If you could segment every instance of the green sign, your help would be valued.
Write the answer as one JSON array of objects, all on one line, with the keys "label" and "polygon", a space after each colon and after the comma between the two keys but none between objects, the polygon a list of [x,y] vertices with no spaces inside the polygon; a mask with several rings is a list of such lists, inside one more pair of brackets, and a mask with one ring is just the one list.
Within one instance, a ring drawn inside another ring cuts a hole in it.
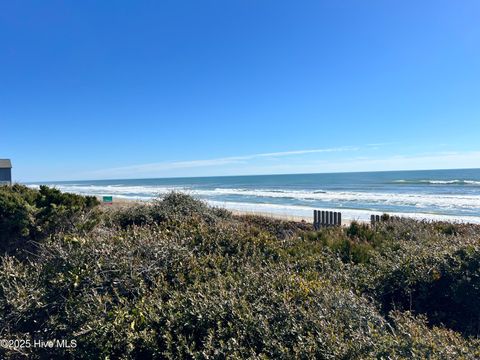
[{"label": "green sign", "polygon": [[113,202],[113,197],[111,196],[103,196],[103,203],[112,204]]}]

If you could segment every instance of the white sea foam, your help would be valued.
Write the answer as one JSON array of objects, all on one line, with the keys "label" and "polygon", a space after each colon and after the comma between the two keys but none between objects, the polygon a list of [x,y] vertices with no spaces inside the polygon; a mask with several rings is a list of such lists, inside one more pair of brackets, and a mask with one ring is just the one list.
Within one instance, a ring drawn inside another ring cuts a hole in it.
[{"label": "white sea foam", "polygon": [[425,180],[407,180],[399,179],[401,180],[396,180],[392,181],[395,183],[412,184],[422,184],[443,185],[448,185],[452,184],[463,185],[480,185],[480,181],[472,180],[460,180],[456,179],[448,180],[437,180],[433,179]]},{"label": "white sea foam", "polygon": [[193,194],[209,196],[222,195],[239,195],[260,198],[286,198],[298,200],[315,200],[325,202],[367,203],[380,204],[399,206],[431,207],[462,208],[480,208],[480,196],[476,195],[449,195],[427,194],[399,193],[360,192],[342,191],[319,192],[286,190],[282,192],[263,189],[250,190],[242,189],[223,189],[191,191]]},{"label": "white sea foam", "polygon": [[480,181],[466,180],[463,181],[467,184],[480,185]]}]

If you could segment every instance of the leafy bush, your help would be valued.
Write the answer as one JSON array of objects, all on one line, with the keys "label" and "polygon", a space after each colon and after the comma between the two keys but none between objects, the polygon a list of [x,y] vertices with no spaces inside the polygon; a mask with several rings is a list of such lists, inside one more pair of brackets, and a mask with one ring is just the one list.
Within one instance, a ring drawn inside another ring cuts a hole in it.
[{"label": "leafy bush", "polygon": [[393,236],[394,240],[384,241],[377,247],[369,266],[363,270],[364,281],[361,289],[377,299],[381,305],[382,312],[386,314],[393,309],[408,310],[418,314],[425,314],[430,324],[443,325],[468,335],[479,335],[480,308],[477,300],[480,296],[480,250],[479,237],[456,237],[454,241],[450,235],[445,235],[444,228],[438,224],[424,223],[404,220],[393,227],[386,225],[378,230],[379,235],[388,229],[389,236]]},{"label": "leafy bush", "polygon": [[478,339],[473,339],[465,340],[459,333],[437,326],[432,327],[428,325],[428,320],[423,316],[414,316],[409,312],[403,312],[395,311],[390,314],[390,319],[394,326],[392,330],[393,336],[387,333],[381,333],[376,343],[375,357],[379,359],[480,359],[480,343]]},{"label": "leafy bush", "polygon": [[6,186],[2,186],[0,189],[0,252],[10,251],[22,245],[32,234],[35,230],[35,208],[28,203],[19,193],[12,191]]},{"label": "leafy bush", "polygon": [[70,231],[77,226],[89,210],[100,204],[94,196],[80,196],[75,194],[63,193],[57,189],[45,186],[41,186],[34,204],[38,208],[37,219],[37,223],[41,231],[44,236]]},{"label": "leafy bush", "polygon": [[137,204],[112,214],[110,221],[111,224],[119,226],[124,229],[130,226],[139,226],[157,224],[164,222],[176,223],[181,222],[188,222],[200,218],[210,223],[220,219],[230,218],[231,214],[227,211],[223,209],[209,207],[205,203],[182,193],[172,192],[148,204]]},{"label": "leafy bush", "polygon": [[361,241],[368,242],[372,243],[374,241],[375,237],[375,232],[371,227],[366,224],[360,224],[353,220],[346,230],[346,233],[351,239]]},{"label": "leafy bush", "polygon": [[93,227],[96,223],[86,219],[91,210],[100,202],[94,197],[85,197],[73,194],[63,193],[56,189],[43,186],[37,191],[21,185],[16,184],[12,186],[0,186],[0,250],[8,252],[24,246],[30,240],[38,241],[49,236],[71,231],[77,227],[88,229]]}]

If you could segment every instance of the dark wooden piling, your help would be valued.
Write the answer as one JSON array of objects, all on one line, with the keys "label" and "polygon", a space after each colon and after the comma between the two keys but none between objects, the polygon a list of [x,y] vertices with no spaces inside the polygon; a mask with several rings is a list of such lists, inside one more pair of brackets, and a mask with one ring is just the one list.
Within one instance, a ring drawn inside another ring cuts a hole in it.
[{"label": "dark wooden piling", "polygon": [[314,228],[317,229],[324,227],[339,226],[341,226],[342,222],[342,218],[340,212],[314,210]]}]

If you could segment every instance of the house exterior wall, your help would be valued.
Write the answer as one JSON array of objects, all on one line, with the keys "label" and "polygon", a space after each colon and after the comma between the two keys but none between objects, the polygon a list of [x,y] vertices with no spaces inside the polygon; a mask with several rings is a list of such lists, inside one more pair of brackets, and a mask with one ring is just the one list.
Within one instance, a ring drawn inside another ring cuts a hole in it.
[{"label": "house exterior wall", "polygon": [[0,183],[11,183],[11,169],[7,168],[0,168]]}]

